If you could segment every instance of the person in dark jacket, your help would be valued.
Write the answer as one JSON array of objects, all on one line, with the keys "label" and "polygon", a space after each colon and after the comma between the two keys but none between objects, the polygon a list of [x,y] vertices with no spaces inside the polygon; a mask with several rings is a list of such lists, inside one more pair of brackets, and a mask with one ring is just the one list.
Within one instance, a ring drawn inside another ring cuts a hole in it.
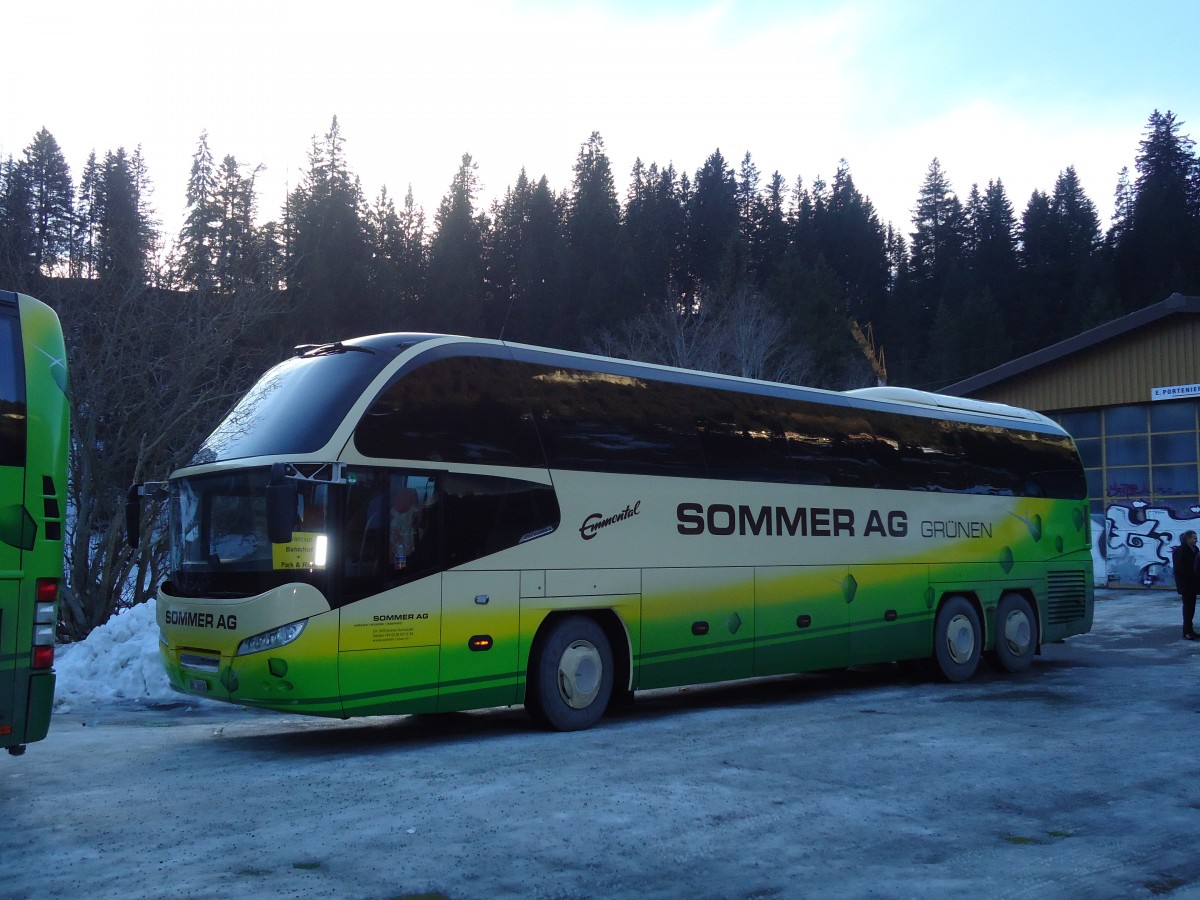
[{"label": "person in dark jacket", "polygon": [[1172,558],[1176,589],[1180,593],[1183,603],[1183,638],[1190,640],[1198,640],[1193,623],[1197,600],[1197,594],[1200,587],[1200,552],[1197,548],[1197,532],[1190,530],[1181,533],[1179,545],[1173,549]]}]

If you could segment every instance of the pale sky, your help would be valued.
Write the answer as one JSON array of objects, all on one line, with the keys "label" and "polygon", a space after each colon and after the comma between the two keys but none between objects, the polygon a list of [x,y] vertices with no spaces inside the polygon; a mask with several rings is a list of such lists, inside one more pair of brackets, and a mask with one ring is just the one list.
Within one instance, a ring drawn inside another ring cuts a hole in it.
[{"label": "pale sky", "polygon": [[41,0],[10,5],[5,12],[5,76],[0,111],[0,157],[18,156],[43,125],[57,138],[77,181],[88,153],[143,146],[161,226],[173,238],[182,222],[184,189],[200,132],[207,129],[213,155],[266,166],[258,181],[261,216],[276,219],[285,196],[303,175],[311,142],[338,116],[349,166],[371,201],[384,184],[399,203],[410,185],[430,224],[465,151],[477,161],[483,208],[514,183],[522,166],[533,180],[545,174],[553,191],[568,189],[578,151],[593,130],[603,137],[622,201],[635,159],[693,174],[718,147],[735,170],[748,150],[765,181],[777,169],[789,184],[832,178],[841,157],[883,219],[908,232],[918,190],[935,155],[964,202],[972,184],[1001,178],[1019,218],[1033,189],[1050,191],[1059,172],[1073,164],[1107,227],[1118,170],[1132,166],[1150,112],[1174,110],[1188,135],[1200,140],[1200,1],[1134,3],[961,0],[791,0],[493,0],[457,2],[210,0],[203,2]]}]

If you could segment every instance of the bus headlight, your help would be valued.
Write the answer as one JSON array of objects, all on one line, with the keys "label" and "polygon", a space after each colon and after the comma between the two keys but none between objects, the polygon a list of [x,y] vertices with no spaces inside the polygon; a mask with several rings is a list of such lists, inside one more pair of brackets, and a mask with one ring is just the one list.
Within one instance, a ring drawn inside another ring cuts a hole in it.
[{"label": "bus headlight", "polygon": [[247,638],[240,643],[236,652],[236,656],[241,656],[278,648],[286,645],[297,639],[303,631],[308,620],[300,620]]}]

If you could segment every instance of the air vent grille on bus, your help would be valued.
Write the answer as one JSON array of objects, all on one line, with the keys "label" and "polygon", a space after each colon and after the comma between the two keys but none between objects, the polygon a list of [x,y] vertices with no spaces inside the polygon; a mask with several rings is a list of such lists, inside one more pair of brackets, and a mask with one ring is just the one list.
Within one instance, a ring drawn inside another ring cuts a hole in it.
[{"label": "air vent grille on bus", "polygon": [[1082,619],[1085,615],[1087,595],[1086,572],[1079,570],[1053,571],[1047,573],[1047,592],[1048,596],[1047,615],[1049,624],[1063,624]]}]

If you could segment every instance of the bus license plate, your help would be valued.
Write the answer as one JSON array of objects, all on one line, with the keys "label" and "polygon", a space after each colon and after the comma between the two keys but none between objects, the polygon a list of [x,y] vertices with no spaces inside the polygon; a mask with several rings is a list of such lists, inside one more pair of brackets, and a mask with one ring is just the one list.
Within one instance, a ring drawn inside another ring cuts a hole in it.
[{"label": "bus license plate", "polygon": [[201,691],[206,692],[210,686],[208,684],[204,679],[192,678],[189,683],[190,688],[195,691]]}]

